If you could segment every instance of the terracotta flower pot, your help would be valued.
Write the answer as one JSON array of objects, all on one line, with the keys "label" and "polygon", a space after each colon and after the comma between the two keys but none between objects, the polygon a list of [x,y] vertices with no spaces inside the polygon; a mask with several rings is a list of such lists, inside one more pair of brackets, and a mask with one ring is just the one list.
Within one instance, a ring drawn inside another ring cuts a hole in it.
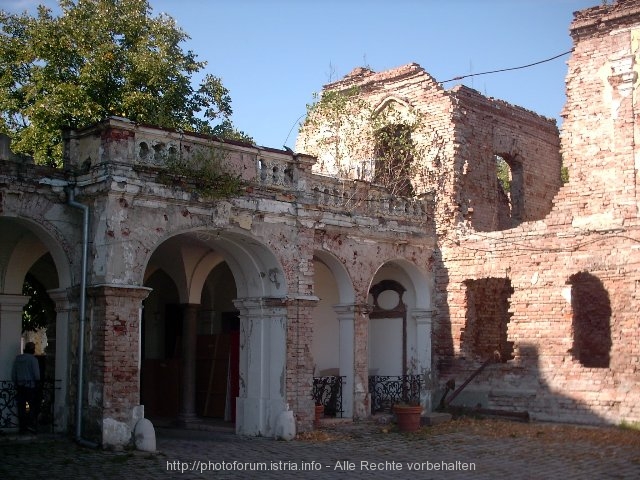
[{"label": "terracotta flower pot", "polygon": [[317,427],[320,425],[320,421],[324,413],[324,405],[315,405],[315,411],[314,426]]},{"label": "terracotta flower pot", "polygon": [[422,406],[400,405],[394,405],[393,410],[396,416],[397,424],[400,431],[409,432],[414,432],[420,429],[421,423]]}]

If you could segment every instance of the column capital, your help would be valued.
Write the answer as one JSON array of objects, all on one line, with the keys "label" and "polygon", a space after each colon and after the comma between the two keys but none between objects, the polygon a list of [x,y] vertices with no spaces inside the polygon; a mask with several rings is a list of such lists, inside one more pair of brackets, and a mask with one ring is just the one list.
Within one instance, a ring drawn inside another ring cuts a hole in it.
[{"label": "column capital", "polygon": [[137,285],[102,284],[89,285],[87,289],[87,294],[92,297],[98,297],[115,296],[136,298],[143,301],[153,289],[148,287],[144,287]]},{"label": "column capital", "polygon": [[337,304],[332,307],[334,311],[338,316],[339,320],[348,318],[353,319],[356,314],[366,315],[370,314],[373,309],[372,305],[361,303],[356,303],[352,304]]},{"label": "column capital", "polygon": [[288,305],[295,305],[297,304],[303,306],[315,306],[319,301],[319,297],[311,295],[295,294],[287,296],[286,301]]},{"label": "column capital", "polygon": [[56,311],[65,310],[71,310],[73,301],[73,296],[70,290],[65,288],[58,288],[56,289],[47,290],[47,293],[51,299],[56,305]]},{"label": "column capital", "polygon": [[30,297],[20,294],[0,294],[0,308],[4,311],[10,311],[21,312],[23,308],[29,301]]},{"label": "column capital", "polygon": [[417,324],[428,324],[432,323],[433,313],[434,315],[434,310],[428,309],[412,309],[410,312],[410,316],[415,320]]}]

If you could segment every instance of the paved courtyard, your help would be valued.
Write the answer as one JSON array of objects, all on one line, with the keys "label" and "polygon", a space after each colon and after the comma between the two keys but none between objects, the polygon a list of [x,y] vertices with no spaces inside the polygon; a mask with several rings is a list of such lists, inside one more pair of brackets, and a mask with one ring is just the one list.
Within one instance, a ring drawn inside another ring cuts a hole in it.
[{"label": "paved courtyard", "polygon": [[262,479],[307,478],[435,479],[442,478],[497,479],[572,479],[595,478],[640,479],[640,432],[636,430],[544,424],[522,424],[502,421],[461,419],[435,427],[425,427],[417,434],[401,434],[394,427],[368,423],[353,425],[327,426],[289,442],[260,438],[239,438],[229,431],[193,431],[158,428],[157,454],[133,451],[111,452],[81,447],[63,437],[48,435],[18,437],[5,435],[0,437],[0,479],[86,479],[90,478],[157,479],[258,478]]}]

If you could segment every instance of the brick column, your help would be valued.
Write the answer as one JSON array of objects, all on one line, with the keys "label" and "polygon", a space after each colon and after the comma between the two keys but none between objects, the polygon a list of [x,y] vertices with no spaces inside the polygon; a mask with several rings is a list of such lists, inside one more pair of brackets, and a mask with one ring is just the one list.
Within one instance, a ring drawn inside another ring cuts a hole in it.
[{"label": "brick column", "polygon": [[339,371],[341,376],[345,376],[342,393],[343,416],[348,418],[353,417],[354,407],[354,354],[355,350],[354,335],[354,319],[356,309],[354,305],[335,305],[333,308],[337,316],[339,323]]},{"label": "brick column", "polygon": [[30,298],[23,295],[0,294],[0,380],[10,380],[12,367],[15,356],[21,353],[22,313],[23,308]]},{"label": "brick column", "polygon": [[69,401],[69,329],[70,317],[74,308],[69,299],[69,293],[66,289],[47,290],[48,295],[55,303],[56,318],[55,319],[55,331],[48,331],[48,337],[47,356],[54,358],[54,379],[55,383],[54,398],[54,425],[57,432],[66,431],[73,409]]},{"label": "brick column", "polygon": [[432,357],[431,346],[432,324],[432,316],[433,312],[431,310],[417,309],[413,309],[410,313],[411,318],[416,322],[416,344],[418,368],[418,372],[423,374],[424,382],[421,389],[420,396],[421,404],[427,412],[430,412],[432,407],[431,402],[431,361]]},{"label": "brick column", "polygon": [[354,381],[353,416],[354,420],[368,418],[371,414],[370,396],[368,390],[369,364],[368,361],[368,349],[369,317],[372,307],[366,304],[353,304],[354,314]]},{"label": "brick column", "polygon": [[183,312],[182,351],[182,379],[180,401],[179,423],[186,424],[196,419],[196,371],[197,327],[197,316],[199,305],[195,304],[185,304]]},{"label": "brick column", "polygon": [[143,417],[143,408],[139,405],[140,393],[140,322],[142,302],[147,296],[151,289],[134,286],[102,285],[90,287],[87,292],[91,300],[90,317],[86,327],[89,338],[86,344],[86,355],[85,390],[87,397],[83,420],[87,439],[96,439],[104,446],[123,446],[131,441],[131,432],[137,421]]},{"label": "brick column", "polygon": [[313,429],[313,423],[315,416],[315,409],[312,395],[313,391],[313,361],[311,353],[311,346],[313,339],[313,329],[312,312],[318,301],[318,297],[305,296],[301,295],[287,299],[287,330],[286,347],[287,369],[286,384],[288,388],[286,395],[287,400],[296,417],[296,424],[298,431],[307,431]]}]

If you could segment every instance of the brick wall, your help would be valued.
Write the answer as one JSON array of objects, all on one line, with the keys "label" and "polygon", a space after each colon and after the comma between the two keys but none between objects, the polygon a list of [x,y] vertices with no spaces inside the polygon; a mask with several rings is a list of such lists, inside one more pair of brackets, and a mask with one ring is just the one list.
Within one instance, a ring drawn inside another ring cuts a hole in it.
[{"label": "brick wall", "polygon": [[[513,342],[514,360],[487,368],[468,388],[467,405],[479,399],[483,406],[508,410],[527,410],[534,418],[595,423],[640,420],[638,372],[640,357],[637,311],[640,277],[636,270],[640,259],[635,145],[638,48],[640,9],[635,2],[623,1],[577,13],[571,32],[576,46],[567,66],[567,103],[563,111],[562,150],[564,164],[569,168],[570,181],[556,194],[551,212],[541,220],[529,222],[503,232],[475,232],[459,237],[441,237],[443,264],[436,278],[438,306],[435,322],[435,359],[441,383],[452,377],[463,381],[480,363],[466,354],[464,346],[465,317],[468,313],[466,286],[486,277],[508,277],[514,290],[509,299],[510,320],[507,327],[507,342]],[[443,338],[442,332],[450,329],[451,339]]]}]

